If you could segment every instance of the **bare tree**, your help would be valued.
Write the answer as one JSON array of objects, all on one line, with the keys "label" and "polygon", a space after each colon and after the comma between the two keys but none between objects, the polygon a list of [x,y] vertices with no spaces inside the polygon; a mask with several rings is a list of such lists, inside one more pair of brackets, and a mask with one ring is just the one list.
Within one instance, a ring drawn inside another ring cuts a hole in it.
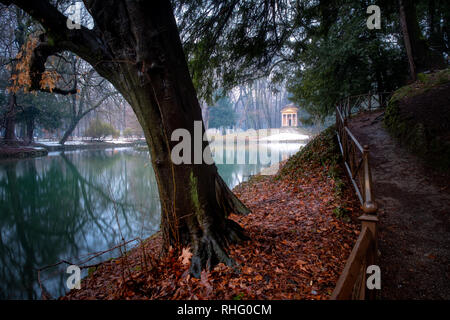
[{"label": "bare tree", "polygon": [[70,97],[71,101],[71,107],[69,112],[70,118],[68,126],[59,143],[64,144],[75,129],[78,124],[86,115],[100,107],[113,96],[118,95],[118,92],[103,78],[98,75],[93,68],[86,64],[83,60],[79,59],[72,55],[70,58],[70,62],[71,72],[70,76],[73,77],[74,86],[80,91],[79,95],[73,95]]}]

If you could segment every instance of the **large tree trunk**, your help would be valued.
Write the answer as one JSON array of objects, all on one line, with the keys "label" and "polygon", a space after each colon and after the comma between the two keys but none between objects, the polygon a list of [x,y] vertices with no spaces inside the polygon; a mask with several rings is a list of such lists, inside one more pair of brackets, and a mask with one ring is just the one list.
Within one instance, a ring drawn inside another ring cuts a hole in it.
[{"label": "large tree trunk", "polygon": [[407,53],[410,76],[412,81],[416,81],[417,77],[416,76],[416,68],[413,54],[409,32],[406,19],[405,9],[402,0],[399,0],[399,4],[400,22],[405,45],[406,53]]},{"label": "large tree trunk", "polygon": [[[136,41],[128,48],[121,46],[117,56],[127,49],[136,51],[135,64],[120,64],[120,69],[112,81],[117,86],[133,108],[142,127],[149,147],[153,166],[156,176],[160,195],[162,214],[162,232],[167,246],[191,245],[194,253],[191,265],[191,271],[194,276],[199,276],[202,267],[210,267],[216,263],[223,262],[229,265],[234,264],[225,251],[228,244],[247,238],[240,226],[226,217],[230,212],[245,213],[249,212],[231,192],[218,174],[216,166],[204,163],[175,165],[171,159],[171,151],[178,142],[171,141],[171,133],[178,128],[185,128],[194,138],[194,121],[202,121],[201,111],[190,76],[173,14],[169,1],[155,2],[128,2],[126,7],[120,6],[116,9],[119,16],[130,15],[130,30],[118,41],[124,45],[129,43],[130,33]],[[194,150],[194,142],[190,153],[195,157],[202,156],[203,149],[207,147],[208,141],[202,141],[202,150]],[[106,30],[115,29],[115,26],[105,26]],[[115,18],[104,22],[115,23]],[[201,138],[205,132],[202,126]]]},{"label": "large tree trunk", "polygon": [[[431,50],[424,37],[420,28],[417,16],[415,4],[413,0],[399,0],[400,17],[401,21],[403,35],[404,35],[407,52],[409,59],[413,59],[414,62],[415,72],[422,72],[431,69],[440,69],[445,67],[444,59],[441,53],[437,51]],[[411,61],[410,64],[410,71],[411,69]]]},{"label": "large tree trunk", "polygon": [[34,136],[35,122],[34,118],[32,118],[26,120],[26,141],[29,145],[30,144],[34,142]]},{"label": "large tree trunk", "polygon": [[7,141],[14,141],[16,140],[15,129],[15,118],[12,116],[6,118],[5,127],[4,140]]},{"label": "large tree trunk", "polygon": [[[161,225],[166,247],[172,246],[179,250],[182,245],[191,245],[193,252],[191,264],[191,273],[198,277],[202,268],[211,266],[218,262],[234,264],[225,251],[231,242],[247,239],[242,228],[227,217],[230,212],[241,214],[250,212],[229,189],[219,175],[215,164],[187,164],[175,165],[171,159],[171,151],[178,142],[171,140],[172,131],[181,128],[188,130],[194,137],[194,121],[202,121],[201,111],[190,76],[171,5],[169,0],[145,1],[132,1],[114,0],[105,5],[103,1],[84,1],[95,22],[95,27],[92,31],[83,27],[79,30],[69,30],[65,27],[67,19],[46,1],[12,0],[45,26],[47,34],[53,40],[43,42],[35,48],[35,59],[30,68],[33,74],[44,71],[42,57],[65,50],[70,50],[89,62],[99,74],[109,80],[131,105],[144,131],[157,181],[161,203],[162,219]],[[202,151],[192,149],[192,155],[202,158]],[[39,83],[39,79],[34,79],[33,84]],[[209,144],[204,140],[203,147]]]},{"label": "large tree trunk", "polygon": [[64,133],[62,137],[59,142],[59,144],[64,145],[67,140],[73,132],[75,129],[77,125],[80,120],[81,119],[77,118],[73,120],[71,120],[71,121],[68,128],[67,129]]},{"label": "large tree trunk", "polygon": [[9,95],[9,99],[7,112],[5,116],[5,125],[4,140],[7,141],[13,141],[17,140],[15,133],[15,127],[16,123],[15,116],[15,110],[16,100],[15,93],[14,95],[13,93]]}]

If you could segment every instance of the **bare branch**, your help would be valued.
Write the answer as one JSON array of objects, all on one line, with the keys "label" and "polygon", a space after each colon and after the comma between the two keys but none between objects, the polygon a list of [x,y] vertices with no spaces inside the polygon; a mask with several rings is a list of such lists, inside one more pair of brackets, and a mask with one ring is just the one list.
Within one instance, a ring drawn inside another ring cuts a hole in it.
[{"label": "bare branch", "polygon": [[[14,4],[23,10],[42,25],[45,30],[45,34],[41,35],[41,40],[35,50],[30,69],[30,74],[32,78],[32,89],[47,90],[39,88],[39,83],[41,79],[41,75],[45,70],[45,63],[48,57],[62,52],[67,50],[71,51],[85,60],[92,65],[95,65],[97,70],[102,70],[101,64],[106,64],[112,60],[100,38],[94,31],[82,26],[80,29],[71,29],[67,28],[67,17],[60,12],[47,0],[35,0],[31,1],[23,0],[0,0],[0,2],[6,5]],[[69,90],[57,89],[53,89],[52,92],[63,94],[76,93],[76,89]]]},{"label": "bare branch", "polygon": [[110,92],[110,93],[106,95],[102,98],[94,105],[88,109],[83,112],[80,117],[81,118],[85,116],[87,114],[101,106],[105,100],[106,101],[109,98],[115,95],[119,94],[118,90],[113,92]]}]

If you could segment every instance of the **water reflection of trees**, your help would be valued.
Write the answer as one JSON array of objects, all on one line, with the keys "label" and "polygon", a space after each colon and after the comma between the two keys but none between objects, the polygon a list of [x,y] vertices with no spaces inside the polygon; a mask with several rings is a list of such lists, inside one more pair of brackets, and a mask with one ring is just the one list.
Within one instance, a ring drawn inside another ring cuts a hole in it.
[{"label": "water reflection of trees", "polygon": [[[36,280],[36,269],[63,259],[76,257],[111,247],[121,241],[118,224],[125,239],[151,234],[159,225],[159,202],[157,198],[157,189],[151,168],[145,164],[149,159],[144,155],[128,151],[118,152],[100,151],[85,153],[73,153],[61,156],[11,162],[0,164],[0,298],[23,298],[34,299],[38,297],[39,292]],[[60,272],[47,281],[47,287],[53,295],[64,294],[65,273]]]},{"label": "water reflection of trees", "polygon": [[[151,235],[159,226],[160,211],[157,186],[147,153],[137,152],[130,149],[119,151],[115,150],[72,152],[65,155],[0,163],[0,299],[11,298],[23,298],[34,299],[39,297],[40,291],[36,282],[37,274],[36,269],[52,264],[63,259],[74,261],[76,257],[113,247],[121,241],[121,232],[125,240]],[[218,165],[219,172],[229,186],[233,187],[261,169],[260,164]],[[43,275],[49,279],[44,283],[53,296],[64,295],[66,274],[62,268],[59,272]],[[108,259],[107,255],[98,259]]]},{"label": "water reflection of trees", "polygon": [[[296,153],[303,145],[299,143],[272,143],[265,146],[259,146],[256,144],[251,144],[250,146],[240,147],[234,146],[221,148],[213,148],[214,159],[219,159],[221,164],[217,164],[219,173],[222,177],[229,187],[233,188],[240,183],[247,180],[252,175],[259,173],[264,168],[283,160]],[[273,162],[271,157],[273,150],[276,150],[276,155],[278,155],[278,159]],[[262,165],[260,159],[261,155],[271,161]],[[266,148],[261,150],[262,147]]]}]

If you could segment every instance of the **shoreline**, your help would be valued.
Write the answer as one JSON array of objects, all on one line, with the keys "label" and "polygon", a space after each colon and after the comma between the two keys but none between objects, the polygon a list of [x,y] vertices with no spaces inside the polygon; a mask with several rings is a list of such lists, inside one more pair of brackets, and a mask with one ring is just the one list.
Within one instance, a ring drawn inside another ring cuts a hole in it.
[{"label": "shoreline", "polygon": [[[39,141],[28,144],[21,140],[9,141],[4,141],[0,140],[0,160],[7,159],[21,159],[47,156],[49,152],[58,152],[82,150],[97,149],[103,149],[123,147],[135,147],[148,148],[144,139],[129,141],[125,140],[113,141],[115,140],[107,141],[67,141],[63,146],[56,141]],[[229,139],[233,140],[233,145],[242,145],[246,147],[252,145],[264,145],[268,147],[277,145],[301,144],[304,146],[311,140],[312,136],[308,133],[297,128],[282,128],[280,129],[271,129],[275,133],[263,135],[255,131],[258,134],[250,135],[246,135],[246,133],[231,134],[220,136],[216,135],[212,135],[209,140],[211,146],[223,144]]]},{"label": "shoreline", "polygon": [[22,141],[12,142],[16,145],[10,144],[0,143],[0,160],[17,160],[29,158],[33,158],[47,156],[51,152],[58,152],[82,150],[107,149],[113,148],[132,147],[143,145],[147,145],[144,140],[133,141],[120,143],[110,142],[86,142],[74,144],[56,144],[34,143],[30,145],[24,145]]}]

